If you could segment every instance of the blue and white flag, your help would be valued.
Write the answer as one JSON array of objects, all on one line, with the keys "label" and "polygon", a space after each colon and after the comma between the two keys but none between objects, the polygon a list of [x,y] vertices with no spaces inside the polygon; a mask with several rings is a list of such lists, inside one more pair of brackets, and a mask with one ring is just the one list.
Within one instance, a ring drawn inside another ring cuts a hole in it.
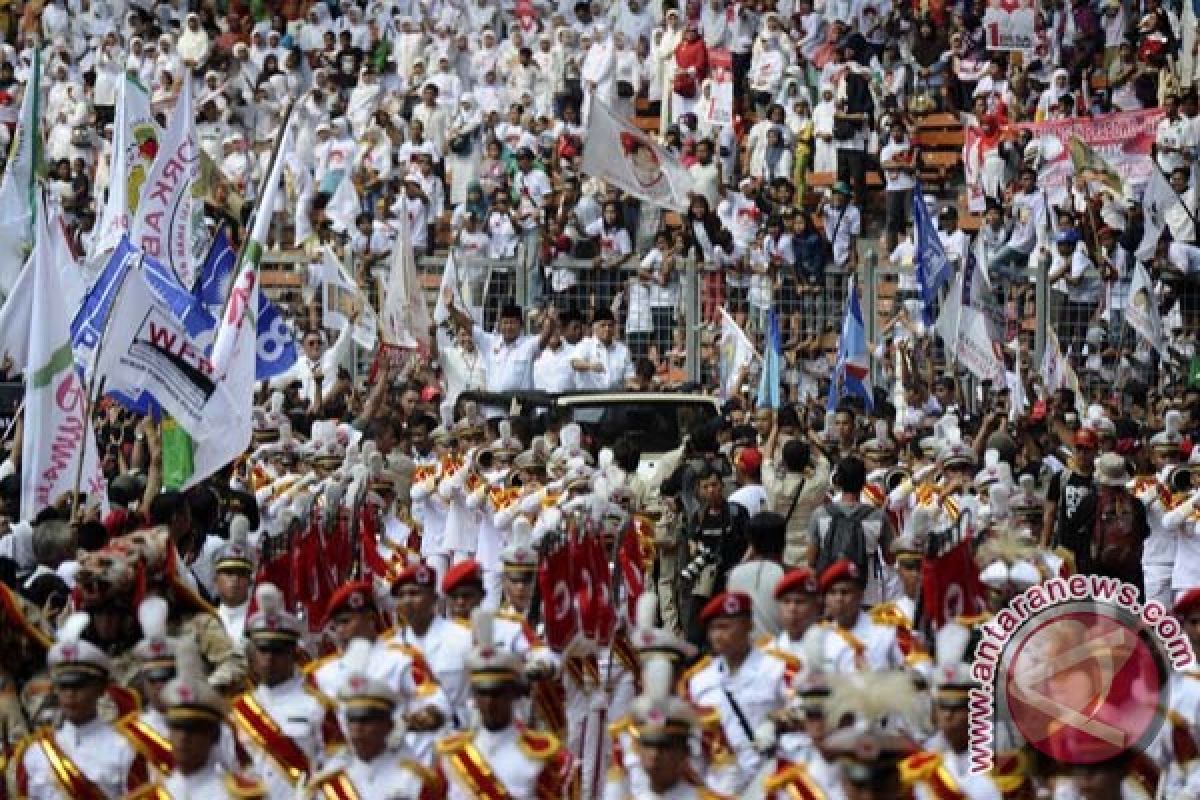
[{"label": "blue and white flag", "polygon": [[773,307],[768,313],[768,326],[766,336],[764,360],[758,388],[757,408],[769,408],[777,410],[781,407],[781,373],[782,351],[777,312]]},{"label": "blue and white flag", "polygon": [[936,227],[925,204],[922,186],[918,181],[913,191],[913,223],[916,240],[915,245],[916,279],[922,303],[922,315],[924,324],[929,327],[935,323],[937,294],[940,288],[952,278],[952,269]]},{"label": "blue and white flag", "polygon": [[837,362],[833,374],[827,399],[827,410],[835,410],[841,398],[850,395],[862,398],[868,411],[873,410],[874,400],[870,377],[870,355],[866,339],[864,322],[856,283],[852,278],[848,288],[847,306],[839,342]]},{"label": "blue and white flag", "polygon": [[[263,292],[258,292],[257,334],[256,381],[268,380],[282,374],[291,368],[299,358],[293,334],[279,309]],[[237,255],[223,229],[219,229],[214,238],[194,289],[194,294],[213,319],[214,335],[216,322],[220,317],[234,277],[237,264]]]}]

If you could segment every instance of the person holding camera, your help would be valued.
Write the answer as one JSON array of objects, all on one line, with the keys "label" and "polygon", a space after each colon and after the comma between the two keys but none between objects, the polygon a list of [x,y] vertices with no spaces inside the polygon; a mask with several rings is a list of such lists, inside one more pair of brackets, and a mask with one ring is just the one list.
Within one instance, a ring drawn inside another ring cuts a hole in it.
[{"label": "person holding camera", "polygon": [[700,469],[695,482],[695,492],[700,505],[687,529],[687,541],[690,558],[680,571],[680,578],[687,606],[685,631],[689,640],[698,646],[704,644],[704,627],[699,618],[699,612],[710,599],[724,590],[727,575],[734,566],[740,562],[747,548],[746,529],[748,515],[743,507],[728,500],[725,493],[724,475],[715,465],[706,464]]}]

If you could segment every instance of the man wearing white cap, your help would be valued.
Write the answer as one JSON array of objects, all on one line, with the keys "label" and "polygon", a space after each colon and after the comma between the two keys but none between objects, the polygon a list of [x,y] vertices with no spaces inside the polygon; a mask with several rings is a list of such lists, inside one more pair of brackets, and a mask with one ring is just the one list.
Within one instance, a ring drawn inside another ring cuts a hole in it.
[{"label": "man wearing white cap", "polygon": [[446,782],[446,797],[450,800],[484,797],[567,797],[571,781],[575,779],[574,759],[554,735],[524,728],[516,724],[513,707],[524,684],[524,661],[509,649],[497,646],[492,637],[492,614],[478,609],[471,618],[477,644],[467,661],[472,694],[479,719],[477,727],[444,738],[438,742],[434,768]]},{"label": "man wearing white cap", "polygon": [[402,798],[409,800],[430,796],[437,783],[437,775],[418,761],[416,755],[403,745],[397,733],[397,698],[391,686],[370,676],[368,665],[374,648],[366,640],[357,639],[348,644],[343,659],[348,671],[337,696],[341,716],[346,720],[348,747],[331,758],[330,766],[313,780],[307,796],[314,798]]},{"label": "man wearing white cap", "polygon": [[139,787],[146,779],[146,766],[132,747],[112,725],[101,720],[98,715],[98,704],[110,681],[110,658],[99,648],[82,637],[90,622],[89,614],[77,613],[70,616],[59,629],[56,642],[50,650],[47,660],[63,720],[54,731],[40,730],[22,740],[12,758],[17,795],[28,800],[95,800],[120,796]]}]

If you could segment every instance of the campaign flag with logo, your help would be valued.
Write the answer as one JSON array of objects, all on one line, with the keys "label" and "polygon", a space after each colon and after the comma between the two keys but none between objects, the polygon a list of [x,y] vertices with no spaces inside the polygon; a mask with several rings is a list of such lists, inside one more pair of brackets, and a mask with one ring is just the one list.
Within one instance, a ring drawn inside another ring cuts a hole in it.
[{"label": "campaign flag with logo", "polygon": [[739,379],[753,362],[757,355],[750,340],[738,324],[723,308],[719,308],[720,318],[720,330],[718,343],[719,351],[718,363],[721,385],[721,395],[724,400],[737,394]]},{"label": "campaign flag with logo", "polygon": [[[1003,360],[998,352],[999,346],[992,334],[990,321],[983,313],[969,305],[971,297],[965,290],[970,271],[964,268],[964,273],[956,276],[936,323],[936,329],[949,351],[951,358],[964,366],[981,381],[988,380],[995,386],[1006,386],[1007,378]],[[967,258],[973,260],[973,255]]]},{"label": "campaign flag with logo", "polygon": [[21,519],[33,520],[41,510],[58,502],[62,495],[75,489],[77,479],[82,476],[81,491],[91,496],[106,497],[91,421],[88,417],[87,385],[73,367],[70,329],[65,316],[51,311],[62,305],[63,291],[58,266],[54,263],[51,240],[43,208],[34,213],[34,235],[37,242],[30,265],[30,293],[33,307],[41,311],[31,316],[31,326],[25,351],[11,353],[17,369],[23,370],[25,382],[25,415],[21,459]]},{"label": "campaign flag with logo", "polygon": [[385,343],[407,348],[414,348],[424,353],[429,353],[431,344],[429,334],[431,319],[425,296],[418,277],[407,214],[401,214],[399,222],[400,231],[391,262],[386,286],[382,287],[383,305],[380,317],[382,337]]},{"label": "campaign flag with logo", "polygon": [[351,336],[358,345],[366,350],[375,350],[378,343],[379,320],[366,294],[330,248],[324,247],[320,272],[322,284],[321,293],[324,327],[340,332],[352,324]]},{"label": "campaign flag with logo", "polygon": [[868,410],[873,410],[874,400],[870,376],[870,355],[866,340],[865,327],[856,282],[852,277],[849,284],[846,310],[839,342],[837,360],[832,377],[827,400],[827,410],[835,410],[841,398],[848,395],[862,398]]},{"label": "campaign flag with logo", "polygon": [[34,219],[37,214],[36,182],[38,175],[44,172],[43,145],[39,124],[42,115],[41,48],[35,46],[17,123],[12,132],[12,140],[3,176],[0,180],[0,291],[6,296],[10,293],[31,251],[35,233]]},{"label": "campaign flag with logo", "polygon": [[1159,241],[1167,225],[1166,220],[1166,213],[1181,204],[1182,200],[1159,169],[1155,169],[1151,175],[1142,197],[1143,223],[1143,237],[1135,252],[1136,259],[1146,261],[1153,258]]},{"label": "campaign flag with logo", "polygon": [[1129,325],[1139,334],[1164,358],[1168,356],[1164,325],[1156,301],[1154,287],[1143,263],[1136,262],[1131,280],[1128,299],[1124,316]]},{"label": "campaign flag with logo", "polygon": [[150,93],[133,74],[126,73],[120,91],[116,110],[113,140],[112,162],[106,202],[96,226],[96,234],[92,240],[90,256],[95,258],[115,248],[123,235],[129,232],[132,218],[137,210],[144,186],[158,154],[162,131],[152,112]]},{"label": "campaign flag with logo", "polygon": [[189,332],[150,273],[155,260],[145,257],[140,267],[129,270],[117,292],[103,346],[96,353],[95,372],[104,376],[106,388],[132,398],[147,394],[195,440],[224,436],[226,420],[234,416],[233,402],[226,387],[220,382],[202,343]]},{"label": "campaign flag with logo", "polygon": [[763,367],[758,388],[757,407],[778,410],[781,406],[781,385],[782,347],[776,310],[773,308],[768,311],[768,325]]},{"label": "campaign flag with logo", "polygon": [[146,177],[130,228],[130,238],[133,244],[152,258],[165,264],[174,271],[182,286],[193,286],[202,264],[207,244],[207,236],[203,218],[203,198],[199,190],[200,168],[200,148],[196,132],[189,81],[184,81],[168,127],[161,139],[157,155]]},{"label": "campaign flag with logo", "polygon": [[689,193],[693,191],[693,181],[677,157],[669,153],[651,137],[633,125],[621,119],[608,107],[592,95],[582,165],[583,172],[603,180],[644,201],[663,208],[685,213],[689,204]]},{"label": "campaign flag with logo", "polygon": [[972,539],[964,538],[956,545],[937,557],[924,559],[922,567],[922,589],[921,606],[924,617],[930,620],[935,630],[947,622],[961,616],[972,616],[986,609],[984,588],[979,576],[979,568],[972,555]]},{"label": "campaign flag with logo", "polygon": [[1104,160],[1100,154],[1077,135],[1072,134],[1068,141],[1068,152],[1076,175],[1086,181],[1098,184],[1112,193],[1119,199],[1127,195],[1127,189],[1120,173]]},{"label": "campaign flag with logo", "polygon": [[932,327],[935,320],[938,290],[951,279],[952,269],[939,235],[925,202],[922,186],[918,181],[913,192],[913,224],[916,237],[915,255],[916,279],[922,304],[922,318],[926,327]]},{"label": "campaign flag with logo", "polygon": [[[286,372],[295,364],[299,357],[294,337],[281,310],[263,293],[259,292],[257,324],[258,341],[255,376],[258,381],[269,380]],[[218,230],[212,241],[193,293],[212,317],[214,332],[235,271],[237,255],[223,228]]]}]

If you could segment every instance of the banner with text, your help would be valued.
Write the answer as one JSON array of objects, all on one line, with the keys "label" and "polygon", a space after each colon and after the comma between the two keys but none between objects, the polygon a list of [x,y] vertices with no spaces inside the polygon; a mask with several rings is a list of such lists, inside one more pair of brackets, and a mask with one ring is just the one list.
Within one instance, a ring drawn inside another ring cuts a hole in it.
[{"label": "banner with text", "polygon": [[1003,1],[998,5],[989,7],[984,14],[985,43],[988,50],[997,51],[1032,51],[1036,43],[1036,13],[1033,7],[1022,3],[1021,8]]},{"label": "banner with text", "polygon": [[[1150,158],[1157,126],[1165,113],[1160,109],[1100,115],[1092,118],[1076,118],[1037,123],[1022,123],[1004,129],[1015,138],[1020,132],[1027,131],[1033,136],[1031,142],[1040,144],[1039,171],[1039,186],[1046,189],[1050,203],[1057,204],[1066,196],[1066,179],[1074,174],[1069,147],[1071,136],[1077,137],[1113,167],[1127,186],[1137,190],[1147,183],[1154,168]],[[985,207],[983,188],[983,165],[991,145],[999,137],[986,138],[978,128],[967,128],[963,155],[969,210],[981,214]]]},{"label": "banner with text", "polygon": [[733,76],[731,55],[728,50],[714,49],[709,52],[710,79],[702,105],[703,119],[711,126],[730,127],[733,123]]}]

